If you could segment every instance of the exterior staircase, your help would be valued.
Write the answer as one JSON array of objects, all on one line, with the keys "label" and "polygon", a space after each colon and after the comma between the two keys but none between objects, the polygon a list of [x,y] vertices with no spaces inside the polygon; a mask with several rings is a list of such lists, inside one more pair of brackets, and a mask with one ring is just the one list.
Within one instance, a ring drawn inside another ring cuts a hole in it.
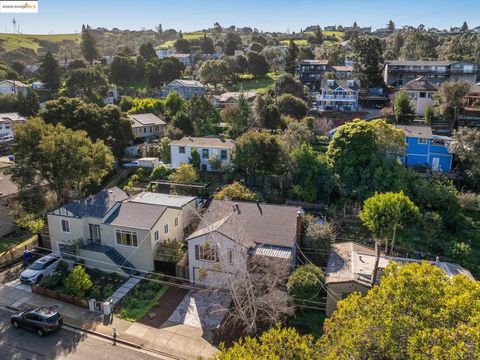
[{"label": "exterior staircase", "polygon": [[85,250],[99,252],[103,253],[114,263],[120,267],[120,269],[128,275],[141,276],[141,272],[136,269],[133,264],[132,264],[121,254],[114,248],[109,246],[98,244],[93,243],[89,243],[89,244],[85,246]]}]

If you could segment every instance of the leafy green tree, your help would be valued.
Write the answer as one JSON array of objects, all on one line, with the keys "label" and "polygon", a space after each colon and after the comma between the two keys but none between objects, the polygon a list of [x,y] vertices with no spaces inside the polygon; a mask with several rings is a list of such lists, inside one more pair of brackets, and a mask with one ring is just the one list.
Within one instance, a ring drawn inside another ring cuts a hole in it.
[{"label": "leafy green tree", "polygon": [[8,66],[7,64],[0,62],[0,81],[7,79],[11,80],[15,80],[19,79],[19,77],[18,73]]},{"label": "leafy green tree", "polygon": [[334,65],[344,65],[347,56],[347,52],[342,45],[337,43],[331,44],[323,44],[320,49],[319,54],[320,58],[328,60],[329,64]]},{"label": "leafy green tree", "polygon": [[84,297],[92,287],[93,283],[90,277],[83,266],[78,265],[74,267],[65,280],[64,285],[65,289],[67,293],[79,297]]},{"label": "leafy green tree", "polygon": [[283,144],[285,145],[286,149],[291,154],[295,149],[299,148],[301,144],[306,143],[310,143],[313,137],[313,133],[311,129],[303,122],[291,121],[288,125],[286,129],[281,136]]},{"label": "leafy green tree", "polygon": [[88,62],[92,63],[92,62],[100,57],[97,48],[97,43],[91,29],[87,28],[82,32],[81,39],[81,47],[82,53],[84,57]]},{"label": "leafy green tree", "polygon": [[368,36],[363,36],[356,39],[352,44],[354,61],[353,70],[354,76],[359,79],[360,79],[362,87],[367,88],[378,86],[383,86],[384,84],[382,72],[383,66],[383,56],[382,43],[378,37]]},{"label": "leafy green tree", "polygon": [[173,118],[179,112],[186,109],[188,105],[187,101],[178,93],[178,92],[174,91],[168,94],[165,100],[164,106],[168,117]]},{"label": "leafy green tree", "polygon": [[435,115],[433,107],[431,105],[427,105],[425,109],[424,116],[425,122],[428,124],[432,124],[433,121],[435,117]]},{"label": "leafy green tree", "polygon": [[469,179],[476,185],[479,185],[480,167],[480,159],[478,155],[480,150],[480,131],[475,128],[461,127],[453,133],[453,140],[449,145],[450,150],[456,155],[461,162]]},{"label": "leafy green tree", "polygon": [[189,160],[189,163],[193,166],[196,171],[199,171],[201,162],[200,155],[197,149],[196,148],[192,148],[191,153]]},{"label": "leafy green tree", "polygon": [[205,83],[212,84],[216,90],[218,83],[223,83],[230,78],[231,74],[231,70],[227,62],[223,60],[206,60],[201,66],[199,70],[199,76],[201,81]]},{"label": "leafy green tree", "polygon": [[230,40],[226,43],[224,51],[225,55],[229,56],[233,56],[236,50],[238,50],[238,48],[236,43],[234,40]]},{"label": "leafy green tree", "polygon": [[134,80],[139,81],[144,81],[145,79],[145,61],[143,57],[139,55],[138,55],[135,60],[134,76]]},{"label": "leafy green tree", "polygon": [[468,31],[469,27],[468,29],[468,25],[466,21],[464,21],[460,29],[461,32],[464,32]]},{"label": "leafy green tree", "polygon": [[248,66],[248,72],[256,78],[256,77],[260,76],[264,76],[268,73],[269,69],[269,67],[264,55],[258,53],[253,51],[252,51],[247,54]]},{"label": "leafy green tree", "polygon": [[169,177],[169,181],[176,183],[181,183],[190,184],[195,182],[198,178],[197,172],[196,171],[193,165],[191,164],[180,163],[180,165]]},{"label": "leafy green tree", "polygon": [[132,100],[131,106],[127,113],[136,114],[153,113],[160,116],[163,112],[164,107],[162,99],[150,98],[136,98]]},{"label": "leafy green tree", "polygon": [[171,141],[169,137],[164,136],[160,141],[158,149],[160,158],[163,162],[168,163],[170,163],[171,159],[171,154],[170,147],[169,145]]},{"label": "leafy green tree", "polygon": [[411,360],[416,359],[475,359],[480,352],[480,323],[478,319],[480,304],[477,300],[480,296],[480,283],[460,275],[449,278],[442,269],[425,262],[420,264],[413,262],[402,266],[395,263],[388,265],[379,285],[372,288],[366,296],[356,293],[337,303],[337,310],[324,324],[324,334],[320,340],[321,351],[316,358],[329,360],[346,358],[359,359]]},{"label": "leafy green tree", "polygon": [[34,214],[26,213],[16,219],[15,222],[19,227],[28,230],[30,233],[35,234],[40,234],[43,230],[45,226],[45,221],[41,218],[36,217]]},{"label": "leafy green tree", "polygon": [[263,49],[265,47],[260,44],[255,42],[250,45],[250,50],[253,51],[260,53]]},{"label": "leafy green tree", "polygon": [[60,68],[57,60],[55,59],[50,51],[48,51],[43,58],[40,64],[38,71],[42,82],[45,83],[46,88],[54,91],[58,89],[60,85]]},{"label": "leafy green tree", "polygon": [[24,124],[18,125],[15,129],[15,136],[16,140],[12,150],[15,156],[15,165],[10,169],[13,180],[22,191],[38,184],[45,183],[49,189],[56,194],[58,202],[68,199],[71,190],[75,190],[78,197],[82,195],[85,187],[93,183],[99,183],[106,174],[111,170],[114,160],[110,150],[100,139],[93,143],[84,131],[74,131],[59,124],[55,126],[45,123],[39,118],[33,118]]},{"label": "leafy green tree", "polygon": [[312,254],[309,254],[308,258],[317,265],[323,265],[327,263],[328,259],[328,254],[332,244],[336,238],[336,231],[334,225],[329,222],[319,222],[315,219],[307,223],[305,227],[305,234],[304,243],[305,247],[313,249]]},{"label": "leafy green tree", "polygon": [[415,110],[411,98],[407,92],[403,89],[396,94],[394,102],[394,112],[396,117],[396,121],[399,122],[411,121],[415,115]]},{"label": "leafy green tree", "polygon": [[153,88],[157,88],[161,86],[162,84],[161,78],[158,66],[155,64],[150,62],[146,64],[145,69],[145,77],[147,82],[149,86]]},{"label": "leafy green tree", "polygon": [[110,72],[109,76],[111,81],[116,84],[127,84],[135,80],[136,76],[136,68],[135,63],[130,57],[123,55],[117,55],[112,59],[112,63],[110,65]]},{"label": "leafy green tree", "polygon": [[281,142],[278,136],[269,133],[265,131],[248,131],[242,135],[237,139],[235,148],[233,154],[233,162],[237,169],[248,174],[275,174],[280,172],[283,163],[284,155]]},{"label": "leafy green tree", "polygon": [[211,54],[215,53],[215,47],[213,41],[211,37],[207,37],[206,32],[205,32],[200,45],[202,53],[205,54]]},{"label": "leafy green tree", "polygon": [[407,33],[403,42],[400,53],[401,58],[408,60],[433,60],[437,58],[438,39],[438,35],[422,30],[415,30]]},{"label": "leafy green tree", "polygon": [[275,83],[275,91],[277,95],[290,94],[298,98],[304,97],[304,88],[302,84],[298,81],[290,74],[286,73],[279,76]]},{"label": "leafy green tree", "polygon": [[324,275],[322,269],[312,264],[307,264],[296,268],[295,270],[290,276],[288,280],[287,287],[288,292],[293,298],[301,303],[302,300],[311,301],[319,301],[322,293],[322,284],[324,281]]},{"label": "leafy green tree", "polygon": [[193,136],[194,134],[194,128],[192,120],[189,114],[188,109],[184,109],[180,111],[173,117],[172,123],[175,127],[181,130],[184,135]]},{"label": "leafy green tree", "polygon": [[71,70],[68,74],[65,83],[64,95],[71,97],[78,97],[85,101],[90,102],[101,103],[103,98],[106,96],[108,89],[108,81],[104,74],[92,67],[88,68]]},{"label": "leafy green tree", "polygon": [[386,193],[377,193],[366,200],[360,213],[360,218],[362,222],[373,234],[377,240],[385,243],[385,253],[388,254],[394,251],[394,246],[398,231],[402,229],[409,221],[414,221],[420,214],[418,207],[403,192],[397,193],[388,192]]},{"label": "leafy green tree", "polygon": [[157,58],[155,50],[151,42],[148,42],[141,44],[139,49],[139,53],[145,60],[149,60],[155,58]]},{"label": "leafy green tree", "polygon": [[37,114],[39,110],[39,100],[37,95],[32,89],[28,89],[27,93],[25,96],[22,91],[17,94],[17,109],[20,114],[24,116],[32,116]]},{"label": "leafy green tree", "polygon": [[222,200],[226,199],[229,200],[250,201],[253,202],[259,200],[259,196],[241,183],[236,181],[231,184],[226,185],[219,190],[214,196],[215,199]]},{"label": "leafy green tree", "polygon": [[169,57],[162,60],[160,64],[159,71],[160,81],[165,82],[163,83],[168,83],[174,80],[182,77],[182,72],[186,69],[185,65],[181,63],[178,59],[173,57]]},{"label": "leafy green tree", "polygon": [[290,40],[285,61],[285,66],[284,64],[285,71],[295,77],[295,73],[297,64],[297,59],[299,50],[298,47],[293,40]]},{"label": "leafy green tree", "polygon": [[174,44],[174,47],[177,53],[181,53],[186,54],[190,53],[191,49],[191,45],[190,41],[182,38],[178,39],[177,39]]},{"label": "leafy green tree", "polygon": [[460,114],[465,105],[464,98],[470,89],[470,84],[465,81],[459,81],[457,82],[445,82],[441,84],[439,91],[434,94],[434,99],[436,100],[439,111],[443,118],[449,121],[451,131],[455,126],[458,114]]},{"label": "leafy green tree", "polygon": [[0,97],[0,111],[3,112],[14,112],[18,111],[18,105],[17,98],[18,97],[13,94],[1,94]]},{"label": "leafy green tree", "polygon": [[206,96],[201,96],[193,95],[190,99],[188,103],[188,115],[190,119],[191,123],[193,127],[193,135],[198,136],[203,136],[210,135],[214,133],[214,126],[222,121],[219,113],[213,105]]},{"label": "leafy green tree", "polygon": [[281,115],[276,105],[275,104],[273,95],[271,91],[263,93],[258,93],[254,103],[254,111],[253,111],[255,120],[259,123],[256,124],[264,128],[269,129],[275,130],[281,127]]},{"label": "leafy green tree", "polygon": [[283,94],[278,98],[277,103],[278,109],[281,114],[290,116],[298,120],[302,118],[306,115],[307,111],[307,106],[303,100],[290,94]]},{"label": "leafy green tree", "polygon": [[222,120],[230,126],[229,130],[229,134],[232,138],[236,138],[242,134],[247,130],[249,116],[250,114],[250,107],[247,101],[246,105],[243,109],[237,104],[224,108],[220,113]]}]

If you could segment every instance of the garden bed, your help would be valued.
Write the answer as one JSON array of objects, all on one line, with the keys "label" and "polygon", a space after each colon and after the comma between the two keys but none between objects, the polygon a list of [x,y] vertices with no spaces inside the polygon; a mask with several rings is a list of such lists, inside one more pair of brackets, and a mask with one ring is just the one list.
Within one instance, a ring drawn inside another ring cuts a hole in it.
[{"label": "garden bed", "polygon": [[88,300],[84,298],[66,294],[62,292],[46,288],[39,285],[32,285],[32,292],[43,296],[55,299],[69,303],[84,308],[88,308]]}]

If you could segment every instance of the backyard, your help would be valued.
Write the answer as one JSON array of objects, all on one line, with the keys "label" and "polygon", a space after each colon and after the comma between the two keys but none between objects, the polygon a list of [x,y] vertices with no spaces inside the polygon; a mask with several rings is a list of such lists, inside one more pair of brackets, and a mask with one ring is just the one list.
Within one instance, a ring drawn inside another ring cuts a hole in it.
[{"label": "backyard", "polygon": [[252,91],[256,92],[262,90],[270,88],[278,77],[278,73],[273,72],[269,72],[266,76],[254,78],[252,75],[242,75],[237,83],[231,85],[228,91],[241,91],[239,90],[248,91]]}]

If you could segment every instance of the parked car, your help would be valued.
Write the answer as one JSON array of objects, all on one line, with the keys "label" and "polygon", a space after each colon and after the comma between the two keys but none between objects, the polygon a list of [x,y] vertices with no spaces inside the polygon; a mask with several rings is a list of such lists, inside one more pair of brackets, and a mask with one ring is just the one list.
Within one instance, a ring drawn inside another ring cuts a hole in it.
[{"label": "parked car", "polygon": [[56,253],[52,253],[41,258],[32,263],[28,268],[21,273],[20,277],[20,281],[24,283],[30,284],[34,284],[40,281],[42,278],[51,274],[55,271],[61,259],[61,255]]},{"label": "parked car", "polygon": [[41,337],[62,327],[63,321],[63,317],[56,309],[49,307],[39,308],[31,309],[12,315],[11,319],[11,323],[14,328],[26,328],[24,329],[35,331],[37,335]]},{"label": "parked car", "polygon": [[137,160],[125,163],[123,166],[124,168],[139,167],[153,168],[159,165],[160,163],[159,159],[158,158],[148,157],[144,157],[146,158],[141,158]]}]

